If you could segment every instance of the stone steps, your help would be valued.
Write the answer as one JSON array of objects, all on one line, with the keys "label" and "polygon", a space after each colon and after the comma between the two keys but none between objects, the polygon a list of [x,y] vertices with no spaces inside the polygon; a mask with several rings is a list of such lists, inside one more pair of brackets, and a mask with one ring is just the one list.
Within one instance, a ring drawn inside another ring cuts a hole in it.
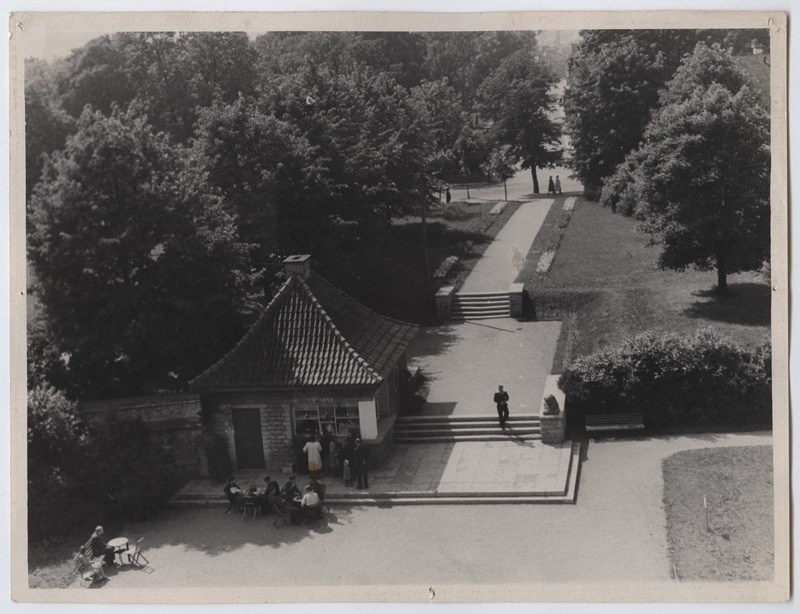
[{"label": "stone steps", "polygon": [[510,317],[510,299],[507,291],[502,292],[456,293],[453,297],[450,312],[451,319],[460,320]]},{"label": "stone steps", "polygon": [[458,442],[505,441],[512,438],[519,440],[537,440],[541,438],[540,420],[538,416],[519,416],[509,417],[506,430],[501,430],[496,416],[468,416],[462,417],[440,416],[421,416],[417,417],[401,417],[396,420],[393,440],[397,443],[437,443]]}]

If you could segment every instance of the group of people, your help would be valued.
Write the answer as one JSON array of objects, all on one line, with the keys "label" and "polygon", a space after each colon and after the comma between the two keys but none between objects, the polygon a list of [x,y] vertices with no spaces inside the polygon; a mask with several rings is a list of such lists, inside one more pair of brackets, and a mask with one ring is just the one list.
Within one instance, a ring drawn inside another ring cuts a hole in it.
[{"label": "group of people", "polygon": [[560,179],[557,174],[554,181],[552,176],[549,177],[548,186],[548,194],[562,194],[562,191]]},{"label": "group of people", "polygon": [[323,472],[329,475],[335,475],[343,479],[346,486],[353,486],[354,480],[360,490],[369,488],[368,464],[369,458],[369,449],[363,445],[359,437],[348,437],[343,444],[336,441],[329,435],[320,438],[315,432],[302,447],[302,451],[305,455],[309,474],[313,477],[318,477]]},{"label": "group of people", "polygon": [[296,482],[296,476],[290,475],[283,488],[269,475],[264,478],[265,486],[262,490],[253,485],[246,491],[237,484],[235,476],[231,476],[223,490],[229,503],[226,513],[234,511],[242,512],[245,504],[248,500],[264,514],[271,514],[276,508],[281,513],[289,512],[290,519],[294,524],[299,524],[302,511],[320,513],[324,502],[326,486],[319,481],[318,476],[312,476],[309,484],[301,491]]}]

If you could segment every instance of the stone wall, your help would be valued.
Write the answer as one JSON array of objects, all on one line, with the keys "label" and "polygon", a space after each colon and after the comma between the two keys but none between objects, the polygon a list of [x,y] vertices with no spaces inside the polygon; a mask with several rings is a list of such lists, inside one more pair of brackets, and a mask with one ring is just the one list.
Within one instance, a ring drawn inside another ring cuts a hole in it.
[{"label": "stone wall", "polygon": [[[565,440],[566,426],[565,396],[558,386],[559,375],[549,375],[546,379],[539,416],[540,416],[542,440],[543,443],[561,443]],[[558,413],[552,414],[545,413],[547,406],[543,400],[552,394],[555,398],[559,409]]]},{"label": "stone wall", "polygon": [[200,399],[198,395],[190,394],[166,394],[83,402],[79,403],[78,410],[81,417],[88,424],[106,421],[141,420],[148,432],[148,438],[152,445],[165,450],[174,457],[182,477],[188,477],[199,474],[204,475],[208,472],[202,441],[203,431],[200,414]]}]

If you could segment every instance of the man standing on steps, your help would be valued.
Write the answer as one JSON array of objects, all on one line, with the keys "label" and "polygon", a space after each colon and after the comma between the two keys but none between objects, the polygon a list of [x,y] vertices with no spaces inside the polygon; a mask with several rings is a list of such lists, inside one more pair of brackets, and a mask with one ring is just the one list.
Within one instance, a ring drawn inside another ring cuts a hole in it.
[{"label": "man standing on steps", "polygon": [[505,423],[509,416],[508,404],[509,396],[507,392],[505,392],[503,386],[499,384],[498,391],[494,395],[494,402],[496,403],[499,420],[501,428],[505,431]]}]

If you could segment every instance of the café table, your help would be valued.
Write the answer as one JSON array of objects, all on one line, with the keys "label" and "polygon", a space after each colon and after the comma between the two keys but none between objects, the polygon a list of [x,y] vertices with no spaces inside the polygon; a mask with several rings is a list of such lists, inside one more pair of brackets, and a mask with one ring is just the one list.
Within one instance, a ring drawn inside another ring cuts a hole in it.
[{"label": "caf\u00e9 table", "polygon": [[128,546],[129,542],[128,538],[124,537],[118,537],[108,541],[108,546],[114,549],[114,553],[119,556],[120,564],[124,564],[123,559],[123,553],[128,551]]}]

